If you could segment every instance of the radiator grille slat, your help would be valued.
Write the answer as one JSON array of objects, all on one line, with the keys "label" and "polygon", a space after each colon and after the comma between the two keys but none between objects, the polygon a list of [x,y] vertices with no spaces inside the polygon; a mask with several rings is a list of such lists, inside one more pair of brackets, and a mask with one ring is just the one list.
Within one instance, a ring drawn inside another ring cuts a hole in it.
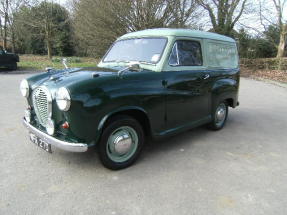
[{"label": "radiator grille slat", "polygon": [[33,92],[32,97],[33,104],[37,118],[38,118],[40,124],[45,127],[46,126],[49,115],[49,106],[50,105],[48,99],[49,95],[49,91],[45,88],[41,87],[37,87]]}]

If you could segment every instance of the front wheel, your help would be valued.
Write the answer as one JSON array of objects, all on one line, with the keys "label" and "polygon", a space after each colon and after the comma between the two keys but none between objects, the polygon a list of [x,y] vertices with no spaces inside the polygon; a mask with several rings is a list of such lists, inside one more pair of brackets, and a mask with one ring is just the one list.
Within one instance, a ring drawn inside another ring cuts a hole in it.
[{"label": "front wheel", "polygon": [[109,120],[109,124],[105,127],[100,141],[98,145],[98,151],[100,159],[104,166],[110,169],[115,170],[125,168],[131,165],[135,162],[139,155],[144,144],[144,133],[142,128],[138,121],[131,117],[127,116],[118,116]]},{"label": "front wheel", "polygon": [[210,128],[212,130],[219,130],[223,128],[226,122],[228,115],[228,107],[227,103],[223,101],[224,102],[220,102],[213,110],[212,115],[212,121],[209,125],[208,123],[208,128]]}]

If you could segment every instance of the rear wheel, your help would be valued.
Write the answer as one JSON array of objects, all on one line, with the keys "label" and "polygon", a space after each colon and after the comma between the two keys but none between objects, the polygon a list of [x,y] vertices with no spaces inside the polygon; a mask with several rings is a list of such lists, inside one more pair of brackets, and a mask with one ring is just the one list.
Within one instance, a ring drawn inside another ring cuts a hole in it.
[{"label": "rear wheel", "polygon": [[105,127],[100,141],[98,145],[98,151],[100,159],[104,166],[108,168],[113,170],[125,168],[129,166],[135,162],[139,155],[144,144],[144,133],[142,128],[138,121],[131,117],[122,115],[113,118],[109,120],[109,124]]},{"label": "rear wheel", "polygon": [[220,102],[219,102],[217,106],[213,109],[212,118],[212,122],[209,124],[208,125],[209,128],[213,130],[219,130],[223,128],[226,122],[228,115],[228,106],[226,102],[224,101]]}]

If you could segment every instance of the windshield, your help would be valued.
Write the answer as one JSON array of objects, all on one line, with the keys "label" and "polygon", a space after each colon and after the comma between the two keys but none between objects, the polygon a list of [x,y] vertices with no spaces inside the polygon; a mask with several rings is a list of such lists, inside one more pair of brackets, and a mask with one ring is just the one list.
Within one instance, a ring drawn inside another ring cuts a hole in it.
[{"label": "windshield", "polygon": [[158,62],[160,60],[161,56],[166,44],[167,39],[163,38],[137,38],[133,39],[121,40],[114,43],[114,44],[106,55],[103,61],[104,62],[125,62],[136,61],[150,63],[154,64]]}]

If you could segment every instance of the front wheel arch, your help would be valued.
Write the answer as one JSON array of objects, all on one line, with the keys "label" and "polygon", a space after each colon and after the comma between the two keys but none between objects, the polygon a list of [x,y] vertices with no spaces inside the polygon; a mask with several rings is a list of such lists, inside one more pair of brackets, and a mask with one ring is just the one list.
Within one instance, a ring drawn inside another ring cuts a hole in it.
[{"label": "front wheel arch", "polygon": [[125,107],[127,108],[122,108],[107,115],[103,117],[99,124],[98,128],[101,132],[102,134],[102,130],[117,116],[120,115],[124,115],[129,116],[133,118],[139,122],[143,128],[144,132],[146,136],[150,136],[151,134],[151,126],[149,118],[147,114],[143,109],[135,107]]}]

